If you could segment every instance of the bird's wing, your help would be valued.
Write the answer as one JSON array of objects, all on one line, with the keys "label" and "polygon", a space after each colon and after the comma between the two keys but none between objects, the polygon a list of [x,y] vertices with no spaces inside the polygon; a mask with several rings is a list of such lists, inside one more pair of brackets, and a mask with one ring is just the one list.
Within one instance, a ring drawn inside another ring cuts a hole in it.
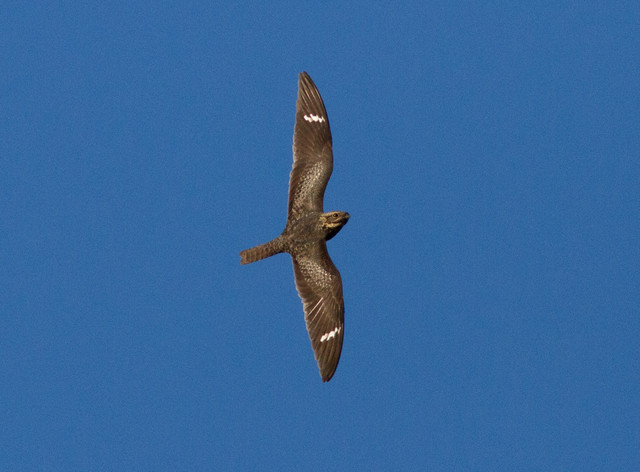
[{"label": "bird's wing", "polygon": [[340,274],[330,258],[324,240],[309,247],[302,253],[292,254],[296,286],[300,297],[303,301],[306,325],[322,380],[325,382],[330,380],[336,370],[341,353],[344,333],[344,304],[341,279]]},{"label": "bird's wing", "polygon": [[297,104],[293,143],[293,167],[290,175],[288,213],[288,219],[294,219],[302,213],[310,211],[323,211],[323,195],[333,168],[332,141],[330,128],[325,106],[318,90],[312,80],[306,72],[302,72],[299,77]]}]

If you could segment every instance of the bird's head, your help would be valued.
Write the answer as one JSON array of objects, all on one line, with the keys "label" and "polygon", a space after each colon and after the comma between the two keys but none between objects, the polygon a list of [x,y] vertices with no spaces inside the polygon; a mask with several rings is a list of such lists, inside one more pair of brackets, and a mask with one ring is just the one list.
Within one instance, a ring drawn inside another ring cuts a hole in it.
[{"label": "bird's head", "polygon": [[349,213],[341,211],[332,211],[332,212],[321,213],[321,221],[322,227],[326,232],[327,235],[326,240],[328,240],[335,236],[345,224],[346,224],[350,217]]}]

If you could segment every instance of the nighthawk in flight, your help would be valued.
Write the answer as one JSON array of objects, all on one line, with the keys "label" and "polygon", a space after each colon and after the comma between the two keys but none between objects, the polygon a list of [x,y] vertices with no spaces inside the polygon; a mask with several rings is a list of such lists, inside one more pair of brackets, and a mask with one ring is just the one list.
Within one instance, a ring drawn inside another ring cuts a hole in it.
[{"label": "nighthawk in flight", "polygon": [[286,225],[282,233],[270,242],[240,252],[241,264],[248,264],[286,251],[292,257],[296,287],[304,306],[306,325],[322,380],[329,381],[334,374],[341,354],[344,332],[344,305],[341,276],[328,254],[326,242],[338,233],[351,216],[347,213],[340,211],[323,212],[323,196],[333,168],[332,139],[326,110],[319,92],[312,80],[306,72],[302,72],[299,77],[293,145],[293,167],[290,175],[288,209]]}]

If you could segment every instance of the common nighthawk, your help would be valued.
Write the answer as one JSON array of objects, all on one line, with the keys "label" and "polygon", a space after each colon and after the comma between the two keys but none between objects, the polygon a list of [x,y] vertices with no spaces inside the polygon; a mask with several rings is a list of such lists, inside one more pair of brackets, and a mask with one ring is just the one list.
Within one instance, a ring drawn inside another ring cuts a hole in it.
[{"label": "common nighthawk", "polygon": [[241,264],[248,264],[285,251],[292,256],[296,287],[304,306],[306,325],[322,380],[327,383],[334,375],[341,353],[344,331],[344,305],[341,276],[328,254],[326,242],[338,233],[351,216],[341,211],[323,212],[323,196],[333,168],[332,139],[326,110],[319,92],[312,80],[306,72],[302,72],[299,77],[293,145],[293,165],[290,177],[287,222],[282,234],[269,242],[241,252]]}]

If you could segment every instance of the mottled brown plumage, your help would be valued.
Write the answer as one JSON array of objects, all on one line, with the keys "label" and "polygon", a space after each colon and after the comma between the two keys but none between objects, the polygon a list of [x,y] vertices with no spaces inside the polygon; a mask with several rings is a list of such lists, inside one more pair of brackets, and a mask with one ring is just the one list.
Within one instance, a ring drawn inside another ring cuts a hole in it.
[{"label": "mottled brown plumage", "polygon": [[304,306],[306,325],[323,382],[330,380],[335,372],[341,354],[344,332],[344,307],[341,278],[327,251],[326,242],[338,233],[349,219],[349,214],[341,211],[323,213],[323,195],[333,169],[332,140],[327,114],[321,97],[315,85],[307,73],[303,72],[299,77],[299,82],[293,145],[293,167],[290,175],[287,223],[281,235],[267,243],[241,252],[241,263],[246,264],[269,257],[278,253],[287,252],[292,256],[296,287]]}]

